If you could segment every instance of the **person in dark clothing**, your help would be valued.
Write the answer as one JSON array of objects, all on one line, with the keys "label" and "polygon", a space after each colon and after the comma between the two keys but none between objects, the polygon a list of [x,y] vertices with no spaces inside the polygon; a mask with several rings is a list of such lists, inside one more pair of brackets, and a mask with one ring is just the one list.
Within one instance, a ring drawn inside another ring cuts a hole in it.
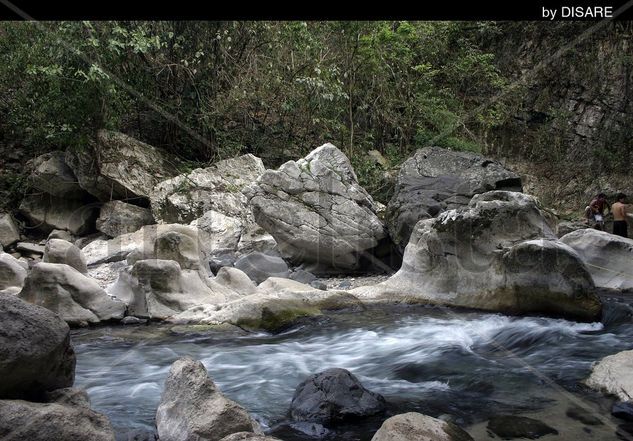
[{"label": "person in dark clothing", "polygon": [[613,214],[614,218],[613,227],[613,234],[628,238],[628,227],[626,217],[627,217],[625,199],[626,201],[626,195],[623,193],[618,193],[616,197],[616,202],[612,205],[611,210]]},{"label": "person in dark clothing", "polygon": [[594,228],[601,230],[605,229],[604,228],[604,212],[608,206],[605,193],[600,193],[590,202],[589,207],[589,213],[591,217],[594,222]]}]

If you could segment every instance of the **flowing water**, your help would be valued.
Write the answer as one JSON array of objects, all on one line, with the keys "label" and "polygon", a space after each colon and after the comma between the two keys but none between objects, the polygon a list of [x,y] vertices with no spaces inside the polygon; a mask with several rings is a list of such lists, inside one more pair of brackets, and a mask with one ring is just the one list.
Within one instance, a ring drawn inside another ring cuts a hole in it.
[{"label": "flowing water", "polygon": [[[73,331],[73,340],[77,354],[76,386],[86,388],[95,409],[108,415],[119,435],[132,428],[154,431],[154,416],[170,365],[179,357],[187,355],[202,361],[213,379],[225,394],[247,408],[271,434],[287,441],[310,440],[309,431],[288,421],[287,412],[295,387],[309,375],[331,367],[346,368],[356,375],[366,387],[383,395],[389,404],[387,415],[415,411],[457,422],[477,439],[488,439],[486,420],[493,415],[512,414],[535,417],[558,430],[559,436],[548,435],[540,439],[585,439],[616,440],[616,426],[622,422],[610,416],[611,400],[585,388],[580,382],[589,375],[591,363],[609,354],[633,348],[632,308],[620,299],[611,299],[607,303],[602,323],[578,323],[559,319],[532,317],[509,317],[504,315],[433,308],[405,308],[357,313],[339,313],[306,323],[278,335],[232,331],[205,331],[198,328],[170,327],[158,325],[96,328]],[[343,426],[329,433],[329,440],[369,440],[386,416],[382,415],[354,425]],[[579,412],[596,416],[600,420],[595,424],[587,424],[567,416],[570,408],[580,408]]]}]

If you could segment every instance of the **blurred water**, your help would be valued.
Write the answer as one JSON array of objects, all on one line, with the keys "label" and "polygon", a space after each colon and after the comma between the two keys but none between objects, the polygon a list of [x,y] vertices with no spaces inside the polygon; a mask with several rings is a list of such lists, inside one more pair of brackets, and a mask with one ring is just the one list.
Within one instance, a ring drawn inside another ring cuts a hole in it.
[{"label": "blurred water", "polygon": [[[579,400],[608,417],[607,401],[578,385],[589,374],[591,363],[606,355],[633,348],[630,307],[624,304],[609,303],[602,323],[577,323],[559,319],[528,317],[509,317],[501,315],[422,308],[335,315],[300,326],[280,335],[196,331],[155,325],[134,327],[105,327],[73,331],[73,339],[77,355],[76,386],[87,389],[94,408],[108,415],[119,432],[133,427],[154,430],[154,417],[168,368],[178,357],[186,355],[201,360],[224,393],[244,406],[267,428],[284,440],[311,439],[285,427],[288,407],[296,386],[308,375],[332,367],[348,368],[370,389],[383,394],[389,403],[389,414],[416,410],[434,416],[446,416],[466,428],[499,413],[535,412]],[[331,439],[368,440],[385,417],[381,416],[358,425],[341,428]]]}]

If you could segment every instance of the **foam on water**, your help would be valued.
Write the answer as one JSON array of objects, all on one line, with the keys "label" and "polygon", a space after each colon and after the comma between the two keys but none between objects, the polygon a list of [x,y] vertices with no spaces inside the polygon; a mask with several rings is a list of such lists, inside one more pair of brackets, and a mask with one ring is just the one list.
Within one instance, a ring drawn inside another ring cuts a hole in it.
[{"label": "foam on water", "polygon": [[[254,413],[268,427],[285,420],[295,387],[309,375],[331,367],[346,368],[359,377],[365,386],[384,395],[390,405],[399,410],[421,410],[434,414],[449,413],[466,424],[486,417],[486,412],[503,410],[508,406],[531,408],[547,405],[538,399],[544,378],[550,378],[562,385],[574,384],[586,376],[592,362],[606,355],[631,348],[632,327],[616,326],[608,330],[600,323],[581,324],[560,319],[503,316],[498,314],[442,312],[425,311],[398,316],[386,313],[380,316],[345,315],[335,316],[328,322],[304,326],[276,336],[265,334],[214,336],[192,333],[138,341],[132,335],[102,338],[104,331],[83,330],[74,334],[77,356],[76,385],[87,389],[94,408],[107,414],[117,428],[143,427],[153,428],[154,415],[169,367],[178,357],[187,355],[202,361],[222,391]],[[521,396],[516,396],[515,390],[522,390]],[[117,334],[116,327],[107,331]]]}]

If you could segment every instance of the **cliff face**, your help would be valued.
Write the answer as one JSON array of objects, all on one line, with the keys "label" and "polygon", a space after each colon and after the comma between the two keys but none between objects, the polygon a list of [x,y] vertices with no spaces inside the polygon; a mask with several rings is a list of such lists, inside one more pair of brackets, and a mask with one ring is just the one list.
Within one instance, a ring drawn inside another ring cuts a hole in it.
[{"label": "cliff face", "polygon": [[513,80],[512,91],[504,98],[512,109],[512,118],[488,136],[489,153],[526,175],[526,191],[535,193],[547,204],[563,212],[576,212],[583,209],[590,198],[599,191],[610,193],[623,191],[633,197],[633,175],[629,172],[633,152],[633,22],[614,22],[604,25],[597,23],[544,22],[540,23],[505,23],[501,25],[501,36],[485,43],[496,54],[498,66],[502,72],[510,73]]}]

